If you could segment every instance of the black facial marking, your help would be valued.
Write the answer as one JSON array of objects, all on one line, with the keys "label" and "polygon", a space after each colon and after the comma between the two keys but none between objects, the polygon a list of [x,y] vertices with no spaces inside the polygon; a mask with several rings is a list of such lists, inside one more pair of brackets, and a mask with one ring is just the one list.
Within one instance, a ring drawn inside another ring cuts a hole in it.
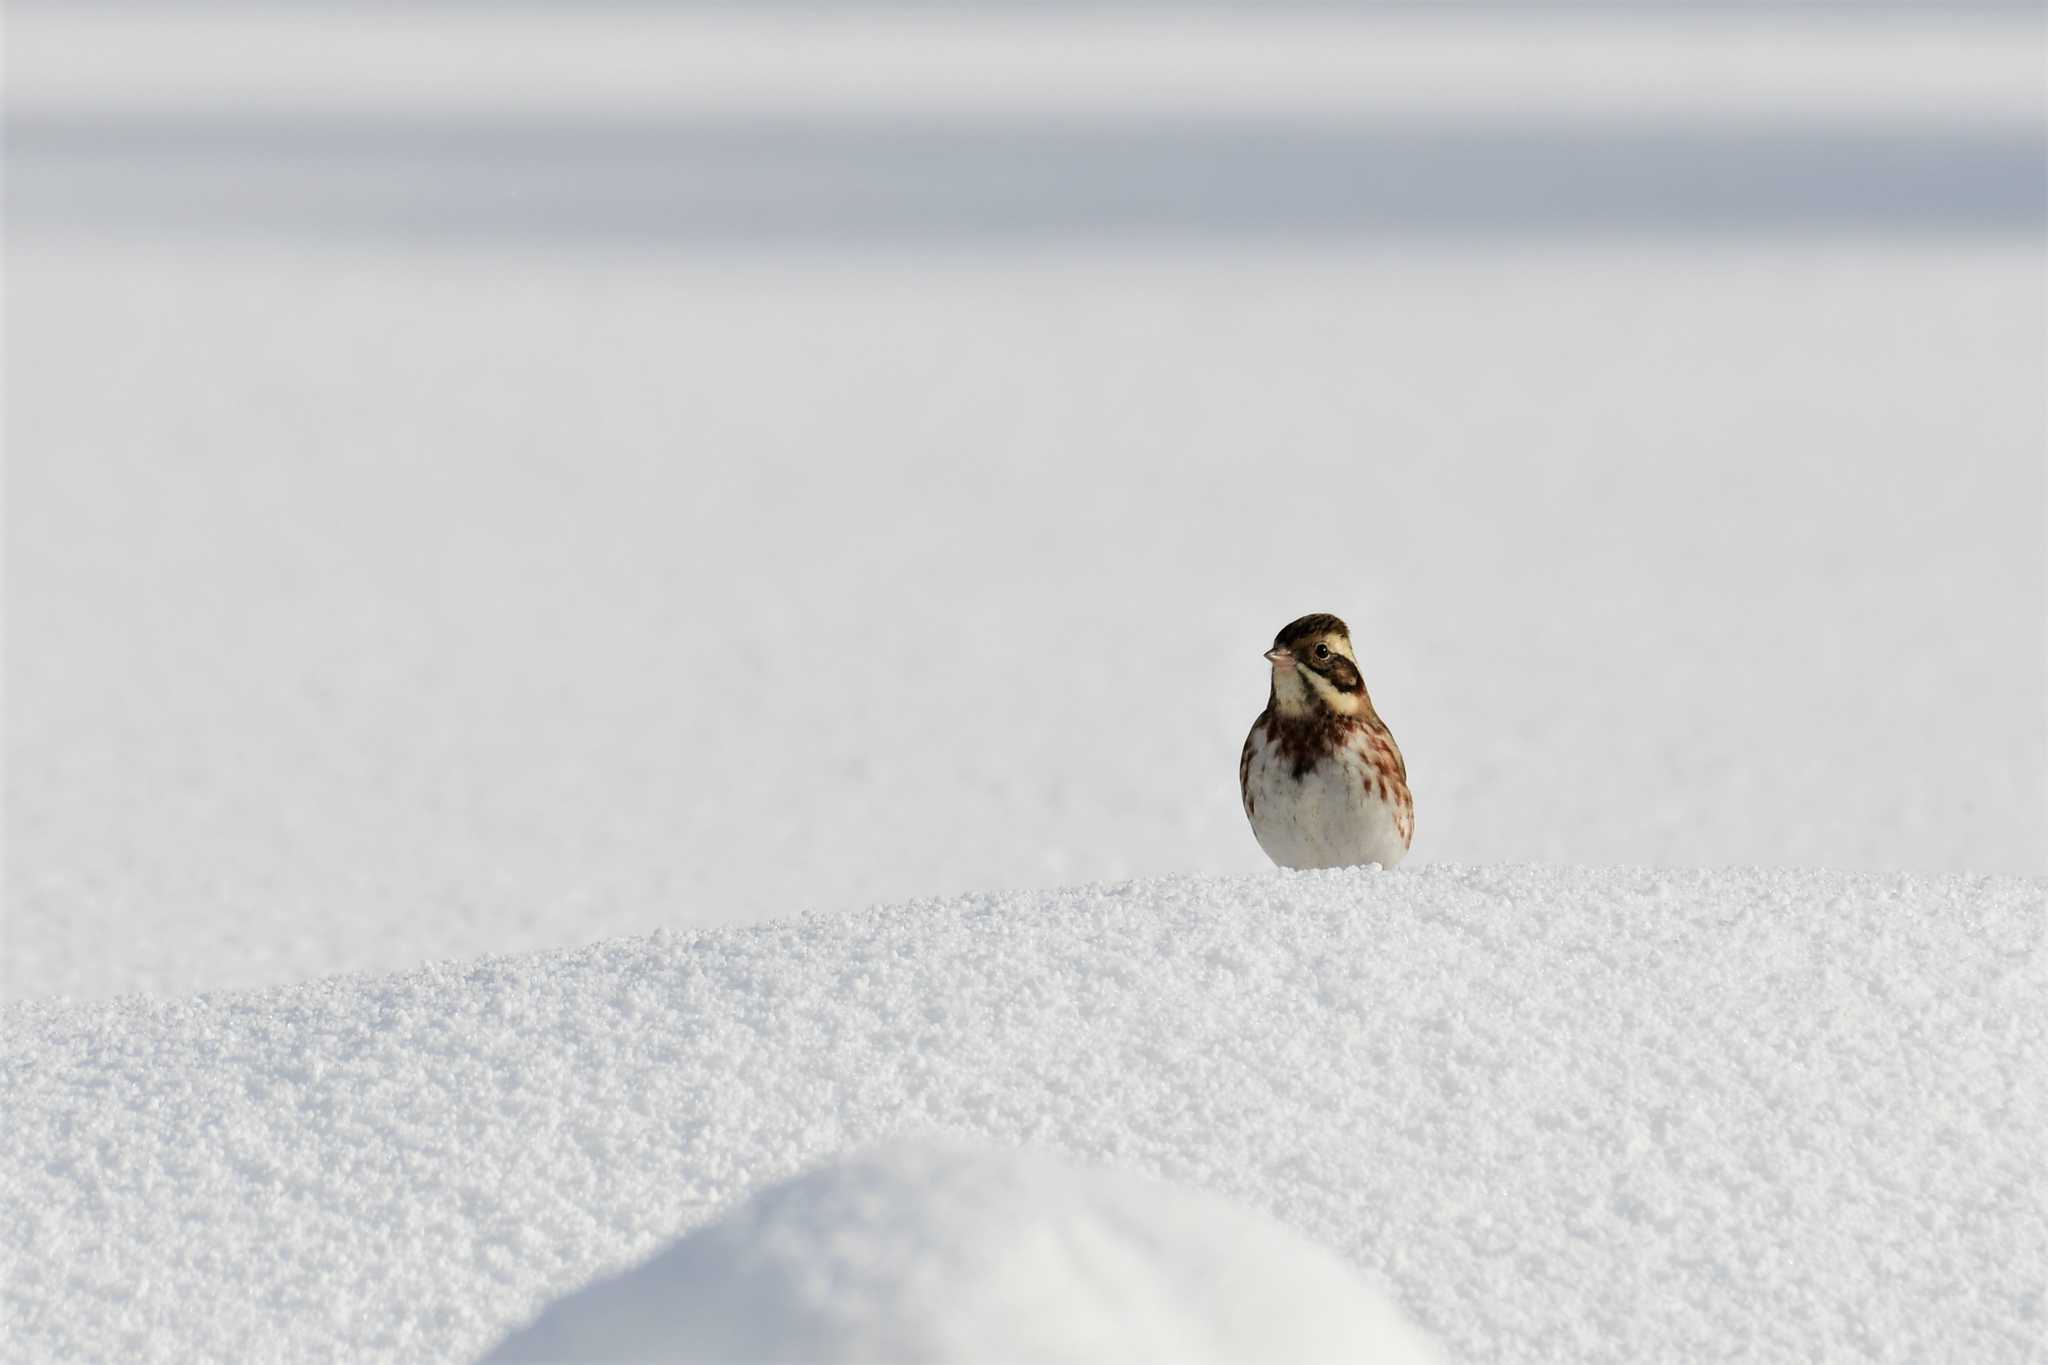
[{"label": "black facial marking", "polygon": [[1327,679],[1339,692],[1348,694],[1359,690],[1363,687],[1361,673],[1350,660],[1340,655],[1333,654],[1325,661],[1313,661],[1309,666]]}]

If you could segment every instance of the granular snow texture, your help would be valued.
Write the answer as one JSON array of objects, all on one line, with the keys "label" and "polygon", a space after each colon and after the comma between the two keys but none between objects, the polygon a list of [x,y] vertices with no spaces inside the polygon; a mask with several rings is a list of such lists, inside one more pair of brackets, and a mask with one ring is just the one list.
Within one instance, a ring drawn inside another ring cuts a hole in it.
[{"label": "granular snow texture", "polygon": [[2048,967],[2040,880],[1792,872],[1432,867],[1194,879],[949,900],[193,999],[7,1006],[0,1139],[6,1359],[450,1359],[481,1352],[556,1296],[644,1257],[755,1188],[835,1153],[906,1133],[1019,1144],[1210,1190],[1267,1213],[1346,1258],[1456,1358],[1474,1361],[1751,1359],[2038,1360],[2048,1348]]},{"label": "granular snow texture", "polygon": [[1034,1153],[951,1143],[901,1142],[858,1153],[772,1187],[633,1270],[571,1293],[490,1353],[489,1365],[519,1361],[876,1362],[886,1365],[985,1360],[1242,1365],[1246,1361],[1341,1361],[1356,1365],[1432,1365],[1436,1357],[1388,1304],[1340,1260],[1275,1223],[1209,1195],[1104,1170],[1078,1170]]}]

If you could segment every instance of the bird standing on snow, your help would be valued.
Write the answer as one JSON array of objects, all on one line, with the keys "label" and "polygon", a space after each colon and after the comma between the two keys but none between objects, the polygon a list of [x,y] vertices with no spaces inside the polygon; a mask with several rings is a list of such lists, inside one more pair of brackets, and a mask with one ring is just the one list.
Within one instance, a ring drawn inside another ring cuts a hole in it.
[{"label": "bird standing on snow", "polygon": [[1372,863],[1391,868],[1408,853],[1413,833],[1413,804],[1402,754],[1366,691],[1345,622],[1330,614],[1311,614],[1285,625],[1264,657],[1273,665],[1268,707],[1253,724],[1242,751],[1239,777],[1244,807],[1259,845],[1276,864],[1292,869],[1327,868]]}]

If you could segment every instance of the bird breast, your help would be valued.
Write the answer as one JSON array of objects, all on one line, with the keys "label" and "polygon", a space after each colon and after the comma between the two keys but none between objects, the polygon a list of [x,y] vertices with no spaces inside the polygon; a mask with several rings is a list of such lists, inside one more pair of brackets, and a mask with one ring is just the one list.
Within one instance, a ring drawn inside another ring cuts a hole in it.
[{"label": "bird breast", "polygon": [[1245,809],[1257,841],[1275,863],[1288,868],[1326,868],[1376,863],[1389,868],[1407,854],[1413,814],[1404,782],[1376,762],[1364,736],[1345,726],[1304,753],[1303,736],[1287,733],[1268,716],[1252,729],[1244,755],[1243,789]]}]

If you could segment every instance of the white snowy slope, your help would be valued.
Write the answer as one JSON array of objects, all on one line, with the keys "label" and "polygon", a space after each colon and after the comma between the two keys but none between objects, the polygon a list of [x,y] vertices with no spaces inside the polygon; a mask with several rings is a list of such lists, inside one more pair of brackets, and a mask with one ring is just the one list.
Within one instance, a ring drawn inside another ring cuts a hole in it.
[{"label": "white snowy slope", "polygon": [[2041,880],[1816,872],[1423,867],[1414,870],[1174,879],[1031,894],[992,894],[183,1000],[13,1004],[0,1013],[0,1355],[8,1359],[457,1359],[484,1351],[554,1298],[638,1261],[758,1188],[836,1153],[907,1133],[1021,1145],[1210,1191],[1265,1213],[1339,1254],[1456,1359],[1609,1362],[1722,1358],[2032,1361],[2048,1348],[2048,946]]},{"label": "white snowy slope", "polygon": [[880,1365],[959,1361],[1180,1362],[1344,1361],[1359,1365],[1428,1365],[1437,1358],[1390,1305],[1338,1259],[1283,1227],[1212,1196],[1104,1170],[1072,1168],[1036,1153],[948,1143],[907,1142],[859,1153],[775,1186],[633,1270],[571,1293],[489,1353],[491,1365],[525,1361],[871,1362]]}]

